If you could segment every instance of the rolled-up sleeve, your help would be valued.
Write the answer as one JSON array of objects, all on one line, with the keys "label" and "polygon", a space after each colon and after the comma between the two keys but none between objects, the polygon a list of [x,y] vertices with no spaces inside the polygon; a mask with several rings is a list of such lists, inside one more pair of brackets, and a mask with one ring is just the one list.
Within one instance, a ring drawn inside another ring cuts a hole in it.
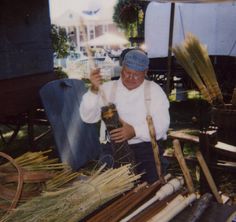
[{"label": "rolled-up sleeve", "polygon": [[91,123],[95,123],[99,121],[101,117],[101,109],[99,103],[100,96],[91,92],[89,89],[83,96],[82,99],[80,106],[80,114],[81,118],[84,122]]}]

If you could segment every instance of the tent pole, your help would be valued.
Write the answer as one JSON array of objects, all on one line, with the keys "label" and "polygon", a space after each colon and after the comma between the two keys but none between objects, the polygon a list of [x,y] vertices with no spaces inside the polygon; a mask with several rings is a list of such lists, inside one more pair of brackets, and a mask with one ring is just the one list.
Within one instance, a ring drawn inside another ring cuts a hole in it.
[{"label": "tent pole", "polygon": [[175,7],[175,3],[172,2],[171,5],[170,20],[169,31],[169,35],[168,52],[168,66],[167,79],[166,90],[166,94],[169,95],[171,91],[170,86],[171,75],[172,69],[172,49],[173,35],[174,23]]}]

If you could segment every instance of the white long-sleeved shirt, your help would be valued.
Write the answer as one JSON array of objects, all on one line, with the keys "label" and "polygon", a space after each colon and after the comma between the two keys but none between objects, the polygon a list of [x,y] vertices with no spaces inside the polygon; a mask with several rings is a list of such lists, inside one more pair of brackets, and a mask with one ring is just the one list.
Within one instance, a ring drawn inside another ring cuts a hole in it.
[{"label": "white long-sleeved shirt", "polygon": [[[129,144],[134,144],[142,142],[146,142],[150,141],[150,136],[146,119],[147,111],[145,102],[144,89],[144,82],[138,87],[132,90],[128,90],[122,83],[121,79],[117,80],[117,86],[114,101],[110,101],[113,97],[111,95],[113,88],[114,81],[106,82],[101,86],[104,93],[108,101],[115,104],[120,118],[124,121],[133,126],[135,133],[135,137],[128,141]],[[169,102],[162,88],[157,84],[151,81],[150,86],[150,96],[151,100],[150,105],[150,113],[153,120],[156,133],[156,139],[166,139],[166,134],[169,127],[170,122],[169,109]],[[95,94],[88,90],[83,96],[80,106],[80,114],[83,121],[89,123],[93,123],[98,122],[101,118],[101,107],[104,106],[103,100],[99,94]],[[100,140],[103,141],[105,133],[103,131],[105,130],[103,122],[101,129],[100,136]]]}]

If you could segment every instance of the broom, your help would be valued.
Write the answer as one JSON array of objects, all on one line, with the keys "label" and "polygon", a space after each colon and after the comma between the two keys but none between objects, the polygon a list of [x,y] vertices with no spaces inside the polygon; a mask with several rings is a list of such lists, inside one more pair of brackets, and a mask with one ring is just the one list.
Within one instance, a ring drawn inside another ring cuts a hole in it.
[{"label": "broom", "polygon": [[191,56],[195,66],[202,79],[204,80],[205,84],[209,90],[210,94],[211,93],[214,100],[218,100],[222,105],[223,103],[223,97],[217,81],[214,69],[210,59],[208,55],[207,48],[202,44],[200,42],[193,34],[189,33],[188,34],[185,41],[185,46],[190,55]]},{"label": "broom", "polygon": [[192,34],[188,33],[186,38],[182,45],[177,46],[172,49],[177,59],[183,67],[187,73],[193,80],[199,89],[204,98],[211,104],[215,103],[220,104],[224,104],[222,94],[217,81],[213,66],[209,57],[206,47],[202,45],[198,39]]},{"label": "broom", "polygon": [[197,86],[201,93],[204,99],[206,99],[211,105],[212,103],[212,98],[208,90],[204,84],[202,80],[198,74],[193,64],[193,62],[188,52],[185,48],[184,46],[176,46],[173,50],[174,53],[176,58],[185,70],[187,73],[192,79]]}]

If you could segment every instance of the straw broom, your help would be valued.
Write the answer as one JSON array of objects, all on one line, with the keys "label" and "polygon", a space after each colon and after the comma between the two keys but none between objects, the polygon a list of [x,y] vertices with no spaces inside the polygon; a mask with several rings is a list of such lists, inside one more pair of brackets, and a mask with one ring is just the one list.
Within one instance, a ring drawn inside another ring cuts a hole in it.
[{"label": "straw broom", "polygon": [[214,89],[213,88],[210,80],[211,78],[211,74],[208,69],[203,53],[202,49],[202,45],[200,45],[196,38],[189,33],[186,38],[184,43],[184,47],[185,47],[191,57],[192,60],[195,68],[200,76],[204,82],[208,87],[209,92],[212,96],[215,99],[217,96]]},{"label": "straw broom", "polygon": [[35,198],[14,210],[5,218],[0,222],[9,222],[13,221],[24,222],[55,222],[53,221],[62,222],[77,222],[106,202],[128,190],[132,189],[136,180],[140,179],[140,175],[135,175],[130,172],[130,165],[126,165],[119,168],[105,170],[107,171],[102,172],[102,168],[97,171],[89,180],[75,182],[71,187],[54,192],[45,192],[42,196]]},{"label": "straw broom", "polygon": [[177,59],[189,75],[193,80],[199,89],[204,98],[211,104],[216,103],[224,104],[223,97],[217,81],[213,66],[209,57],[206,47],[200,43],[200,42],[193,34],[189,33],[186,38],[182,45],[179,45],[173,48],[173,51]]},{"label": "straw broom", "polygon": [[211,105],[212,103],[212,98],[208,90],[204,84],[202,80],[198,74],[193,64],[193,62],[188,52],[185,48],[184,46],[177,46],[173,48],[173,51],[176,57],[179,62],[183,67],[188,74],[192,79],[197,86],[201,93],[204,99],[206,99]]},{"label": "straw broom", "polygon": [[218,99],[220,103],[223,103],[223,97],[217,81],[214,69],[208,54],[207,49],[203,44],[201,44],[199,40],[193,34],[189,33],[188,34],[185,41],[185,45],[186,49],[189,53],[193,60],[196,68],[198,72],[204,81],[207,87],[212,95],[214,99]]}]

